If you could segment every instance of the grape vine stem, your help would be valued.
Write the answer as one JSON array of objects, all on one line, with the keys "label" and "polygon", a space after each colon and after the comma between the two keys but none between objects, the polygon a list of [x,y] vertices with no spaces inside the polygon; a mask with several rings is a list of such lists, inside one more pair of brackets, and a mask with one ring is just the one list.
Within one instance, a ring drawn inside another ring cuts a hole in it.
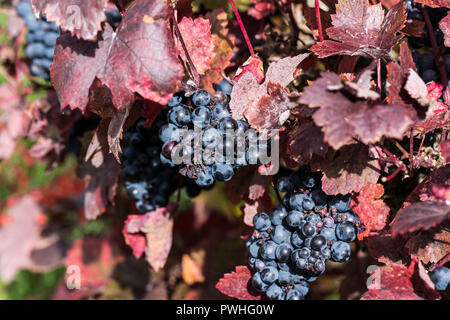
[{"label": "grape vine stem", "polygon": [[[322,27],[320,11],[320,7],[319,0],[315,0],[315,11],[318,29],[319,34],[319,38],[320,42],[324,42]],[[327,58],[324,58],[324,64],[327,70],[329,70],[328,62]]]},{"label": "grape vine stem", "polygon": [[199,87],[200,83],[200,76],[191,58],[178,26],[177,21],[175,14],[175,10],[173,8],[172,11],[172,17],[171,17],[175,32],[177,37],[180,42],[186,57],[190,72],[194,81]]},{"label": "grape vine stem", "polygon": [[424,5],[422,4],[421,8],[425,21],[428,31],[433,50],[433,54],[435,62],[435,64],[438,69],[440,76],[441,83],[445,85],[446,86],[448,82],[448,80],[445,68],[445,63],[442,58],[436,39],[432,24],[428,13],[428,8]]},{"label": "grape vine stem", "polygon": [[230,3],[233,9],[233,11],[236,17],[240,28],[242,32],[246,42],[248,48],[252,57],[253,55],[254,57],[255,53],[251,43],[246,30],[239,13],[236,6],[234,2],[234,0],[229,0]]}]

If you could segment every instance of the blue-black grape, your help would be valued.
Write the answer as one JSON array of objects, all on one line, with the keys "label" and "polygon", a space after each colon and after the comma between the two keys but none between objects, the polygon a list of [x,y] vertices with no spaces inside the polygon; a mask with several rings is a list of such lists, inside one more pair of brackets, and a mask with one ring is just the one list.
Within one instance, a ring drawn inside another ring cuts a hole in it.
[{"label": "blue-black grape", "polygon": [[355,225],[352,223],[348,221],[344,221],[344,222],[338,224],[336,228],[336,234],[338,239],[345,242],[351,242],[355,240],[356,236],[356,232]]},{"label": "blue-black grape", "polygon": [[218,92],[221,92],[225,94],[226,95],[231,95],[232,89],[232,84],[226,80],[224,79],[217,84],[213,84],[213,88]]},{"label": "blue-black grape", "polygon": [[145,119],[138,120],[135,125],[126,131],[121,142],[122,152],[120,156],[122,163],[122,175],[128,195],[136,204],[136,208],[143,213],[152,211],[160,207],[167,206],[171,194],[176,190],[178,182],[176,170],[162,165],[163,160],[168,159],[158,152],[161,147],[161,143],[158,138],[160,126],[163,122],[159,121],[165,117],[161,115],[150,128],[145,128]]},{"label": "blue-black grape", "polygon": [[[212,188],[215,181],[224,182],[230,181],[238,171],[249,165],[248,157],[248,148],[243,132],[249,128],[249,124],[245,118],[237,121],[231,117],[231,112],[229,106],[229,90],[216,85],[217,92],[214,96],[201,88],[189,93],[182,91],[176,93],[168,103],[169,108],[167,122],[163,126],[160,133],[160,140],[165,144],[171,141],[180,142],[176,153],[168,154],[161,151],[164,157],[163,163],[179,169],[179,173],[195,182],[201,188]],[[172,157],[178,155],[178,160]]]},{"label": "blue-black grape", "polygon": [[25,50],[26,57],[31,58],[30,73],[34,76],[49,80],[50,76],[50,66],[52,63],[56,41],[60,34],[60,31],[54,22],[47,22],[44,17],[39,20],[34,16],[30,2],[25,0],[22,0],[17,4],[16,9],[17,13],[24,19],[28,29],[27,31],[26,38],[27,44]]},{"label": "blue-black grape", "polygon": [[351,253],[351,249],[349,244],[345,242],[341,241],[337,241],[336,243],[335,241],[331,247],[331,257],[333,261],[340,262],[345,262],[349,260]]},{"label": "blue-black grape", "polygon": [[278,278],[278,272],[277,268],[273,267],[266,267],[268,268],[264,268],[261,272],[261,280],[266,283],[269,284],[271,284],[275,282]]},{"label": "blue-black grape", "polygon": [[430,279],[432,280],[435,285],[436,289],[442,291],[446,290],[450,282],[450,269],[446,267],[439,267],[430,272]]},{"label": "blue-black grape", "polygon": [[[326,270],[326,261],[346,262],[350,258],[351,248],[348,242],[354,241],[358,233],[364,231],[364,226],[356,213],[349,207],[350,195],[326,196],[321,189],[320,175],[310,173],[308,167],[302,167],[297,173],[278,179],[278,189],[285,193],[282,204],[274,207],[270,213],[257,213],[254,217],[253,222],[255,229],[248,251],[253,259],[249,266],[256,271],[253,283],[256,289],[265,293],[269,299],[284,299],[293,300],[304,299],[309,290],[309,283],[313,282]],[[259,259],[261,261],[257,268],[255,262]],[[264,279],[260,280],[264,271]],[[261,282],[269,285],[264,286]]]},{"label": "blue-black grape", "polygon": [[207,91],[203,90],[197,90],[192,97],[192,101],[197,107],[206,106],[210,103],[211,98],[209,93]]},{"label": "blue-black grape", "polygon": [[271,225],[270,216],[265,213],[257,213],[253,218],[253,222],[255,229],[259,231],[263,231],[270,227]]}]

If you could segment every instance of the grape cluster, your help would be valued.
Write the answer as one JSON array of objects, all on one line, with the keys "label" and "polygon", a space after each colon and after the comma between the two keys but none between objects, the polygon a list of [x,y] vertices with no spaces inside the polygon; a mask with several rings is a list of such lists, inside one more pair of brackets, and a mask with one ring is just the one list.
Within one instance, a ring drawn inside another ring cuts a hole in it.
[{"label": "grape cluster", "polygon": [[53,22],[47,22],[45,17],[39,20],[37,20],[33,13],[31,4],[27,1],[21,1],[17,4],[16,8],[18,15],[24,19],[28,29],[26,36],[27,45],[25,51],[26,56],[32,60],[30,71],[33,76],[44,78],[45,80],[49,80],[49,69],[53,59],[56,41],[60,34],[59,27]]},{"label": "grape cluster", "polygon": [[347,262],[352,252],[349,243],[355,240],[359,232],[363,232],[364,226],[356,213],[350,207],[350,195],[327,196],[321,189],[321,172],[310,172],[309,167],[303,167],[296,173],[282,177],[278,180],[277,189],[285,194],[282,203],[274,208],[270,213],[259,212],[254,216],[253,223],[256,230],[251,238],[247,242],[247,247],[249,254],[249,265],[255,272],[251,281],[254,288],[260,292],[264,292],[269,299],[282,300],[298,300],[303,299],[309,291],[309,283],[315,281],[325,270],[325,262],[330,259],[336,262]]},{"label": "grape cluster", "polygon": [[160,159],[161,142],[159,141],[158,134],[159,129],[164,123],[164,115],[158,117],[150,128],[146,128],[144,119],[138,120],[135,125],[125,132],[121,143],[122,153],[119,155],[122,163],[122,178],[125,182],[125,186],[128,194],[131,199],[136,202],[136,207],[140,212],[145,213],[167,205],[171,194],[175,191],[178,186],[178,181],[177,172],[171,168],[163,166]]},{"label": "grape cluster", "polygon": [[[207,91],[200,89],[187,96],[186,92],[180,92],[174,96],[168,105],[169,109],[167,117],[167,123],[160,129],[160,138],[163,143],[161,155],[161,161],[171,167],[177,167],[182,175],[195,181],[197,185],[203,188],[211,187],[216,180],[223,182],[229,181],[233,177],[234,173],[250,163],[255,164],[261,163],[263,151],[267,156],[268,146],[267,138],[263,144],[257,133],[249,130],[249,124],[245,118],[236,121],[232,118],[229,106],[229,101],[232,88],[231,84],[223,79],[219,84],[215,84],[216,95],[212,97]],[[174,161],[174,157],[181,161]]]},{"label": "grape cluster", "polygon": [[446,267],[439,267],[430,272],[430,278],[433,282],[435,285],[436,289],[441,291],[445,291],[449,285],[450,281],[450,269]]},{"label": "grape cluster", "polygon": [[[425,27],[421,36],[419,37],[409,37],[408,42],[413,49],[420,49],[423,51],[428,48],[428,52],[420,53],[414,50],[412,54],[420,76],[424,81],[426,83],[431,81],[440,82],[440,77],[433,57],[431,48],[432,46],[427,26]],[[439,26],[439,22],[445,17],[447,9],[445,8],[427,8],[430,19],[438,46],[442,46],[444,42],[444,36],[442,31]],[[406,0],[407,19],[414,20],[425,21],[423,14],[419,6],[417,6],[413,0]],[[450,55],[448,54],[443,56],[446,66],[446,71],[449,76],[450,74]]]}]

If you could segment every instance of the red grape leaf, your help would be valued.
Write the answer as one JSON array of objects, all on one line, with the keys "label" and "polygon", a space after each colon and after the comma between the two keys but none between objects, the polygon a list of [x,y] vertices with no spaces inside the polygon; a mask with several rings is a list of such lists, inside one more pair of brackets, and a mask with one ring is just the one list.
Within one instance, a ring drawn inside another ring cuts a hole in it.
[{"label": "red grape leaf", "polygon": [[[128,220],[123,232],[124,234],[141,234],[145,235],[146,245],[146,259],[154,270],[157,271],[164,267],[166,261],[172,245],[173,215],[176,205],[170,205],[165,208],[160,208],[141,216],[132,216],[132,218]],[[125,239],[132,248],[135,254],[139,254],[141,251],[142,240],[138,238],[133,238],[132,242],[127,236]]]},{"label": "red grape leaf", "polygon": [[440,145],[441,153],[444,158],[446,162],[450,162],[450,140],[444,140]]},{"label": "red grape leaf", "polygon": [[[324,132],[325,143],[326,141],[336,150],[347,144],[355,143],[353,137],[358,137],[363,143],[371,143],[379,141],[384,136],[398,138],[402,138],[405,131],[414,122],[415,116],[411,109],[403,105],[371,105],[364,101],[355,101],[351,100],[343,93],[337,90],[344,88],[338,75],[328,73],[324,73],[320,79],[315,81],[309,86],[305,88],[298,102],[309,105],[312,108],[320,106],[321,108],[313,114],[313,119],[315,124],[321,127]],[[348,82],[346,86],[354,90],[355,84],[350,86]]]},{"label": "red grape leaf", "polygon": [[251,292],[251,285],[250,281],[252,276],[250,270],[245,266],[236,266],[235,272],[224,274],[224,277],[220,279],[216,286],[219,291],[225,295],[241,300],[260,300],[261,296],[256,295]]},{"label": "red grape leaf", "polygon": [[430,7],[435,8],[441,7],[445,7],[449,8],[450,6],[450,4],[448,0],[415,0],[415,2],[424,4]]},{"label": "red grape leaf", "polygon": [[444,102],[437,100],[443,95],[443,91],[444,87],[442,84],[432,81],[426,84],[427,91],[427,94],[426,99],[428,100],[429,104],[429,108],[428,113],[438,114],[440,113],[448,110],[450,106]]},{"label": "red grape leaf", "polygon": [[407,239],[400,237],[393,237],[390,233],[383,233],[372,235],[366,238],[367,247],[370,254],[373,258],[382,263],[388,264],[391,263],[398,263],[409,262],[410,260],[409,254],[404,250]]},{"label": "red grape leaf", "polygon": [[315,125],[311,122],[307,122],[300,125],[291,133],[289,137],[288,148],[288,153],[290,158],[298,162],[304,161],[308,161],[312,159],[314,155],[321,157],[325,156],[329,148],[328,144],[324,142],[324,138],[323,133],[320,128]]},{"label": "red grape leaf", "polygon": [[430,202],[416,202],[404,208],[400,209],[391,224],[393,235],[403,234],[408,232],[412,232],[418,230],[425,230],[435,226],[449,219],[450,219],[450,207],[444,203]]},{"label": "red grape leaf", "polygon": [[214,90],[211,84],[220,82],[223,78],[222,74],[224,73],[226,68],[230,65],[230,61],[233,56],[234,37],[229,32],[227,14],[223,9],[217,9],[205,15],[210,20],[213,43],[213,57],[207,72],[201,77],[201,83],[202,87],[211,92]]},{"label": "red grape leaf", "polygon": [[407,43],[403,41],[400,45],[400,53],[399,60],[401,68],[403,74],[406,75],[409,71],[411,69],[417,72],[416,64],[415,64],[409,48]]},{"label": "red grape leaf", "polygon": [[428,118],[414,126],[414,131],[417,131],[422,133],[423,134],[427,133],[436,129],[441,128],[447,131],[450,127],[450,111],[446,109],[446,111],[435,113],[433,112]]},{"label": "red grape leaf", "polygon": [[421,261],[425,264],[434,263],[444,264],[448,261],[450,261],[450,255],[448,254],[450,251],[450,232],[442,228],[437,230],[431,230],[423,231],[408,240],[405,246],[408,249],[411,256]]},{"label": "red grape leaf", "polygon": [[414,62],[409,48],[406,42],[402,42],[400,45],[400,55],[399,60],[400,64],[392,62],[387,65],[387,89],[388,93],[387,102],[394,104],[412,104],[413,102],[408,94],[404,88],[405,82],[409,74],[411,69],[415,72],[417,72],[417,70]]},{"label": "red grape leaf", "polygon": [[285,88],[280,85],[269,82],[267,89],[267,94],[263,95],[257,102],[255,100],[256,106],[247,108],[244,114],[251,126],[259,130],[268,130],[280,127],[286,121],[290,114],[291,109],[297,106],[297,103],[289,97],[289,94]]},{"label": "red grape leaf", "polygon": [[366,228],[364,232],[358,235],[358,239],[361,240],[373,232],[382,230],[386,225],[390,209],[380,198],[384,195],[384,187],[380,184],[366,184],[358,195],[356,202],[352,203],[352,208],[360,217]]},{"label": "red grape leaf", "polygon": [[391,60],[389,53],[391,49],[404,35],[397,35],[405,25],[406,19],[405,4],[402,0],[396,5],[384,16],[384,12],[381,4],[373,5],[369,5],[368,0],[340,0],[336,6],[336,14],[331,15],[333,26],[326,30],[327,34],[332,40],[325,40],[312,46],[311,50],[321,58],[339,54],[350,55],[364,55],[377,59],[382,58],[387,60]]},{"label": "red grape leaf", "polygon": [[395,62],[391,62],[386,66],[387,72],[387,90],[388,94],[387,99],[388,102],[394,104],[398,104],[405,103],[401,97],[401,92],[403,89],[404,82],[405,80],[405,76],[402,72],[399,65]]},{"label": "red grape leaf", "polygon": [[278,84],[285,88],[288,85],[294,80],[294,76],[300,63],[310,55],[307,53],[305,54],[300,54],[296,56],[292,57],[286,57],[279,60],[270,64],[267,71],[264,84],[267,86],[271,83]]},{"label": "red grape leaf", "polygon": [[439,25],[444,35],[445,43],[444,41],[445,46],[450,47],[450,12],[448,12],[446,16],[440,21]]},{"label": "red grape leaf", "polygon": [[311,163],[312,170],[319,170],[323,171],[322,184],[322,188],[325,193],[332,195],[340,194],[345,194],[353,192],[360,192],[365,185],[369,183],[376,183],[380,175],[379,170],[379,164],[377,160],[372,158],[369,154],[369,150],[367,146],[360,144],[354,144],[343,147],[337,152],[329,152],[326,158]]},{"label": "red grape leaf", "polygon": [[[203,74],[207,71],[212,61],[213,57],[214,42],[211,33],[211,29],[210,20],[199,17],[195,19],[185,17],[179,22],[178,26],[190,56],[199,74]],[[180,42],[177,47],[183,59],[186,61],[185,55]]]},{"label": "red grape leaf", "polygon": [[107,203],[112,203],[116,194],[118,179],[120,170],[120,166],[112,154],[109,154],[99,168],[94,168],[88,177],[88,182],[84,199],[85,207],[85,217],[89,220],[94,220],[105,211]]},{"label": "red grape leaf", "polygon": [[407,266],[391,263],[376,269],[371,273],[374,277],[379,279],[379,287],[377,287],[376,281],[369,286],[369,290],[360,298],[363,300],[412,300],[435,299],[439,299],[440,295],[435,291],[430,289],[424,280],[419,276],[418,271],[419,269],[417,260],[413,260],[409,266]]},{"label": "red grape leaf", "polygon": [[129,233],[128,228],[129,224],[134,223],[139,223],[143,216],[139,215],[129,215],[126,220],[123,228],[122,233],[124,237],[125,243],[132,249],[133,253],[136,258],[140,258],[146,249],[146,238],[144,234],[140,233]]},{"label": "red grape leaf", "polygon": [[272,208],[272,203],[271,199],[267,193],[265,193],[261,198],[254,200],[248,200],[241,208],[242,211],[244,215],[243,220],[245,224],[249,226],[253,226],[253,216],[259,212],[267,212],[271,210]]},{"label": "red grape leaf", "polygon": [[405,88],[406,90],[412,98],[419,102],[422,106],[426,106],[429,104],[429,100],[427,98],[428,92],[427,87],[423,80],[420,77],[414,70],[410,70],[407,80],[405,84]]},{"label": "red grape leaf", "polygon": [[0,227],[0,275],[3,282],[7,283],[11,282],[18,271],[32,267],[33,262],[31,258],[31,254],[38,244],[41,239],[42,223],[41,224],[43,214],[41,208],[34,198],[30,196],[25,196],[15,200],[7,210],[5,218],[8,221]]},{"label": "red grape leaf", "polygon": [[101,30],[101,23],[106,20],[105,11],[107,7],[107,1],[103,0],[31,0],[34,11],[39,17],[46,16],[47,21],[53,21],[65,31],[70,31],[73,36],[87,40],[95,40],[99,31]]},{"label": "red grape leaf", "polygon": [[408,36],[413,37],[421,37],[423,34],[426,27],[425,26],[425,22],[420,20],[410,19],[409,18],[406,22],[405,26],[402,30],[401,32]]},{"label": "red grape leaf", "polygon": [[345,145],[353,142],[353,137],[358,137],[363,143],[371,143],[379,141],[383,136],[401,139],[404,133],[413,122],[413,115],[408,108],[402,105],[378,105],[371,107],[364,103],[351,103],[347,100],[346,105],[342,99],[336,99],[336,105],[326,107],[322,108],[313,115],[314,122],[318,125],[322,127],[325,134],[325,141],[329,143],[333,148],[338,149]]},{"label": "red grape leaf", "polygon": [[259,85],[258,81],[254,75],[249,72],[245,72],[234,85],[231,95],[230,108],[235,119],[241,119],[244,117],[244,113],[249,105],[256,103],[253,101],[259,100],[260,97],[265,95],[265,88]]},{"label": "red grape leaf", "polygon": [[264,75],[263,62],[258,56],[254,55],[255,56],[251,56],[236,70],[235,75],[233,78],[233,81],[237,82],[244,74],[249,73],[253,74],[257,80],[258,84],[261,84],[264,80],[265,76]]},{"label": "red grape leaf", "polygon": [[[99,40],[95,43],[83,40],[79,40],[66,33],[59,38],[55,50],[55,57],[51,69],[51,76],[53,85],[58,95],[62,109],[68,105],[73,109],[77,108],[84,111],[89,101],[89,89],[97,77],[102,84],[109,88],[112,94],[112,100],[117,109],[122,109],[130,106],[134,99],[134,92],[139,93],[142,97],[165,105],[176,90],[183,75],[183,69],[177,57],[177,52],[170,32],[168,19],[169,9],[165,1],[151,1],[137,0],[128,8],[116,33],[112,29],[109,25],[105,25],[105,30],[98,36]],[[146,14],[151,11],[151,16]]]},{"label": "red grape leaf", "polygon": [[309,54],[301,54],[294,57],[286,57],[270,65],[266,74],[264,83],[260,84],[258,78],[251,72],[246,72],[239,74],[231,95],[230,108],[234,118],[238,120],[246,116],[251,126],[257,130],[272,129],[279,128],[290,114],[289,110],[295,106],[295,103],[290,100],[288,93],[285,88],[294,78],[294,74],[298,66]]},{"label": "red grape leaf", "polygon": [[446,189],[450,189],[450,181],[448,178],[450,175],[450,163],[445,166],[441,167],[433,172],[428,176],[418,185],[414,189],[408,196],[403,204],[403,208],[408,206],[412,203],[422,201],[437,202],[440,200],[449,200],[447,199],[439,199],[434,192],[433,188],[442,186]]}]

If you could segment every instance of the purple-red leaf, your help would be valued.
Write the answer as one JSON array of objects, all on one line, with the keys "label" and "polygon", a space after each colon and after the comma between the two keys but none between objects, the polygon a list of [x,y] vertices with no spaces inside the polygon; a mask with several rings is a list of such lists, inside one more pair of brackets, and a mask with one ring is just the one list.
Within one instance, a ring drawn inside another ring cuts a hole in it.
[{"label": "purple-red leaf", "polygon": [[117,109],[122,109],[130,106],[134,99],[134,92],[138,93],[145,98],[165,105],[177,89],[180,80],[183,76],[183,69],[177,57],[177,52],[170,32],[168,19],[169,9],[165,1],[151,1],[137,0],[127,10],[118,29],[115,33],[109,25],[105,25],[105,30],[98,36],[98,42],[91,42],[77,39],[66,33],[59,38],[55,50],[55,57],[51,69],[52,82],[58,95],[62,109],[68,105],[73,109],[77,108],[84,111],[89,101],[89,89],[97,77],[102,84],[109,88],[112,94],[112,101]]},{"label": "purple-red leaf", "polygon": [[[355,83],[351,83],[342,84],[338,75],[329,73],[324,73],[321,78],[315,81],[305,89],[298,102],[309,105],[310,108],[319,107],[321,108],[313,114],[313,119],[315,124],[321,127],[324,133],[325,140],[336,150],[347,144],[353,143],[355,137],[365,143],[371,143],[379,141],[384,136],[396,138],[401,138],[406,130],[414,121],[415,115],[409,108],[402,105],[372,105],[365,101],[356,101],[349,99],[347,95],[340,89],[350,90],[355,91]],[[365,91],[364,96],[368,97],[370,96],[375,97],[370,90],[359,88],[355,93]]]},{"label": "purple-red leaf", "polygon": [[377,160],[372,158],[369,154],[369,150],[367,146],[360,144],[353,144],[342,148],[338,153],[330,152],[325,159],[312,163],[311,166],[314,170],[321,170],[324,174],[322,178],[322,187],[325,193],[335,195],[339,193],[344,194],[361,191],[363,187],[369,183],[373,184],[377,182],[380,175],[379,170],[379,164]]},{"label": "purple-red leaf", "polygon": [[120,167],[113,155],[109,154],[99,168],[95,168],[89,177],[89,181],[87,185],[84,199],[85,211],[85,217],[89,220],[94,220],[105,211],[107,204],[113,202],[116,192],[120,168]]},{"label": "purple-red leaf", "polygon": [[32,0],[34,11],[39,17],[46,16],[47,21],[54,21],[62,30],[71,32],[72,35],[87,40],[95,40],[97,36],[98,31],[101,30],[101,23],[106,20],[105,11],[107,7],[107,1],[103,0]]},{"label": "purple-red leaf", "polygon": [[352,208],[360,217],[366,228],[364,232],[358,235],[358,239],[362,239],[368,236],[372,232],[382,230],[386,225],[390,209],[380,198],[384,195],[384,187],[380,184],[367,184],[358,195],[356,202],[352,203]]},{"label": "purple-red leaf", "polygon": [[417,260],[415,260],[408,266],[392,263],[391,263],[376,269],[372,272],[374,282],[370,284],[369,289],[361,298],[363,300],[412,300],[435,299],[439,299],[440,295],[429,287],[425,281],[419,276],[418,271],[419,269]]},{"label": "purple-red leaf", "polygon": [[290,113],[290,109],[297,105],[290,98],[286,87],[294,78],[294,74],[298,66],[309,54],[301,54],[294,57],[286,57],[270,65],[267,72],[264,83],[260,84],[258,78],[251,72],[247,72],[240,74],[231,94],[230,108],[234,118],[238,120],[245,116],[253,128],[259,130],[267,130],[279,128],[288,117]]},{"label": "purple-red leaf", "polygon": [[441,153],[444,158],[447,161],[445,162],[450,162],[450,140],[443,140],[440,145]]},{"label": "purple-red leaf", "polygon": [[426,264],[432,263],[434,264],[438,263],[443,265],[450,260],[450,232],[443,228],[434,229],[423,231],[419,233],[410,239],[408,241],[405,246],[408,250],[410,255],[416,258]]},{"label": "purple-red leaf", "polygon": [[448,0],[415,0],[415,2],[424,4],[430,7],[435,8],[441,7],[445,7],[449,8],[450,6],[450,4]]},{"label": "purple-red leaf", "polygon": [[430,202],[418,202],[410,205],[405,208],[400,209],[391,225],[393,235],[401,234],[418,230],[425,230],[435,226],[450,218],[450,207],[444,203]]},{"label": "purple-red leaf", "polygon": [[388,264],[393,262],[400,263],[409,260],[409,255],[406,253],[404,251],[406,240],[401,237],[394,237],[389,233],[385,233],[387,232],[373,235],[366,238],[367,247],[371,257],[382,263]]},{"label": "purple-red leaf", "polygon": [[323,133],[320,128],[310,122],[299,125],[292,133],[289,137],[288,150],[290,158],[298,162],[301,162],[301,160],[308,161],[312,159],[314,155],[321,157],[325,156],[329,148],[328,144],[324,142],[324,138]]},{"label": "purple-red leaf", "polygon": [[261,296],[256,295],[252,292],[248,292],[253,290],[251,290],[251,285],[250,281],[252,276],[250,270],[245,266],[237,266],[235,272],[224,274],[224,277],[216,284],[216,288],[222,293],[228,296],[241,300],[260,300]]},{"label": "purple-red leaf", "polygon": [[397,4],[384,16],[384,12],[381,4],[373,5],[369,5],[368,0],[340,0],[336,6],[336,14],[331,15],[333,26],[326,30],[327,34],[332,40],[325,40],[314,45],[311,50],[322,58],[337,54],[350,55],[363,55],[371,57],[375,59],[382,58],[387,60],[391,60],[389,53],[391,49],[403,36],[398,34],[405,25],[406,19],[405,4],[402,0]]},{"label": "purple-red leaf", "polygon": [[[184,17],[179,23],[178,26],[190,56],[197,70],[200,74],[204,74],[208,69],[212,61],[213,57],[214,42],[211,33],[211,25],[209,19],[199,18],[195,19]],[[177,46],[182,56],[186,62],[185,52],[184,54],[181,44]]]},{"label": "purple-red leaf", "polygon": [[172,245],[173,217],[174,205],[170,205],[165,208],[160,208],[156,210],[140,216],[136,215],[130,216],[125,225],[123,232],[127,244],[133,249],[133,253],[138,257],[143,253],[143,237],[145,237],[145,245],[146,259],[154,270],[157,271],[164,267],[166,261]]},{"label": "purple-red leaf", "polygon": [[439,25],[441,29],[444,34],[445,43],[445,46],[450,47],[450,12],[448,12],[446,16],[440,21]]}]

